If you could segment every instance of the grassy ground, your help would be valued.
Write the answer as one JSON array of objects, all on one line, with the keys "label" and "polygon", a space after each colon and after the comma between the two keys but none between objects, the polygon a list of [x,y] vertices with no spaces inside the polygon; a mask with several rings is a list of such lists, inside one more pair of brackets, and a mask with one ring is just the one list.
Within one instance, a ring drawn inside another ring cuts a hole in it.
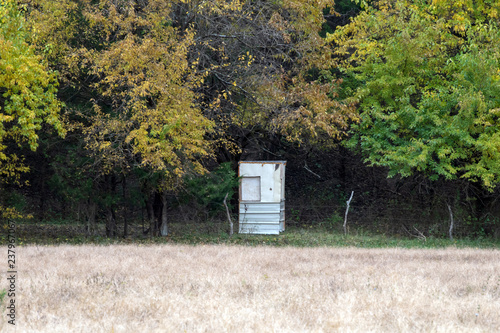
[{"label": "grassy ground", "polygon": [[[61,245],[55,246],[25,245],[17,248],[18,279],[16,288],[17,332],[340,332],[500,332],[500,251],[496,249],[403,249],[399,248],[375,249],[320,247],[296,247],[158,244],[105,245]],[[0,312],[0,332],[15,331],[6,321],[6,308],[3,302]],[[290,232],[277,238],[300,237],[300,231]],[[7,278],[0,279],[0,290],[7,288]],[[310,231],[304,234],[309,237],[319,233]],[[263,237],[259,240],[266,243],[273,240]],[[246,242],[250,240],[235,238],[235,242]],[[354,235],[349,241],[357,241]]]},{"label": "grassy ground", "polygon": [[[31,221],[16,224],[16,261],[18,276],[16,283],[17,332],[322,332],[500,332],[500,243],[492,239],[455,239],[389,237],[371,234],[356,229],[346,236],[337,230],[311,226],[291,227],[278,236],[226,234],[227,224],[170,224],[170,236],[151,239],[143,234],[141,225],[132,226],[130,237],[107,238],[102,236],[86,237],[81,226],[64,223],[35,223]],[[0,281],[0,332],[15,331],[7,322],[8,280],[2,274]],[[0,250],[7,265],[7,231],[0,234]],[[103,225],[98,232],[104,234]]]},{"label": "grassy ground", "polygon": [[[289,246],[308,247],[320,246],[374,248],[396,247],[407,248],[445,248],[450,246],[460,248],[470,247],[475,248],[500,248],[500,240],[488,238],[457,238],[452,241],[447,238],[437,238],[429,237],[423,239],[407,236],[388,236],[356,230],[351,231],[346,237],[341,231],[329,228],[305,226],[297,227],[287,227],[285,232],[278,236],[260,235],[245,235],[235,234],[229,238],[227,225],[210,223],[204,224],[171,224],[169,237],[150,238],[142,233],[143,229],[142,225],[131,225],[130,234],[127,238],[120,237],[110,238],[105,237],[104,226],[100,225],[99,236],[86,236],[82,226],[65,223],[37,223],[31,222],[17,223],[16,236],[18,245],[38,244],[42,245],[59,244],[128,244],[132,243],[143,244],[215,244]],[[6,244],[7,232],[0,234],[0,244]]]}]

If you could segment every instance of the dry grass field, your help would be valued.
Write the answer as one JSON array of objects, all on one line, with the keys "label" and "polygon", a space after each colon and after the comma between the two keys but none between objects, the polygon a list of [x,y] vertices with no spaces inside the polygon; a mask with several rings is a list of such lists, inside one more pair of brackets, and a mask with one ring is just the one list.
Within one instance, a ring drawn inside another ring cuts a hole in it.
[{"label": "dry grass field", "polygon": [[[28,246],[17,248],[19,279],[17,283],[17,332],[351,332],[500,332],[500,250],[459,249],[427,250],[332,248],[286,248],[264,247],[162,245],[62,246]],[[5,314],[5,297],[0,322],[0,331],[13,331]],[[1,279],[0,290],[7,287],[6,278]]]}]

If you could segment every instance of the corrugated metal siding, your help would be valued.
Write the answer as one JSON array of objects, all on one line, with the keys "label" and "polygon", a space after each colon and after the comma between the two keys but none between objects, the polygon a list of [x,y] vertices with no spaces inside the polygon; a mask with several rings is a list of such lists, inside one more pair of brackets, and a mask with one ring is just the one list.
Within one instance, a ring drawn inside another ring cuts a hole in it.
[{"label": "corrugated metal siding", "polygon": [[281,209],[282,203],[278,202],[277,203],[247,202],[249,203],[240,202],[239,209],[239,233],[266,234],[278,234],[281,230],[281,221],[284,213],[281,213]]},{"label": "corrugated metal siding", "polygon": [[283,199],[280,203],[280,232],[283,232],[285,229],[285,202]]}]

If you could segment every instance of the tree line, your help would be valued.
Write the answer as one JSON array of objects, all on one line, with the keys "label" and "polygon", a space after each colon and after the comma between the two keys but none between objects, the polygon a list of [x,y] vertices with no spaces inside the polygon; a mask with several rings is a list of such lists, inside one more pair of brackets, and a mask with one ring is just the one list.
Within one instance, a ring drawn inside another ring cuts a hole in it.
[{"label": "tree line", "polygon": [[[152,236],[167,232],[168,209],[194,203],[203,216],[219,211],[224,195],[233,193],[238,181],[234,170],[239,159],[284,158],[302,166],[295,179],[311,176],[317,182],[328,177],[328,171],[318,171],[325,156],[336,157],[339,167],[329,173],[345,177],[345,167],[377,171],[376,182],[383,182],[388,176],[401,181],[410,197],[419,183],[441,196],[440,188],[447,188],[445,201],[470,218],[499,226],[494,208],[500,179],[500,42],[499,27],[500,3],[495,1],[407,0],[403,1],[263,0],[27,0],[0,0],[0,205],[3,220],[33,214],[40,220],[60,213],[84,223],[89,234],[95,233],[98,221],[105,221],[107,236],[117,236],[121,224],[126,235],[130,217],[137,211],[144,212]],[[361,172],[356,177],[359,189],[366,192],[374,187]],[[350,192],[346,182],[336,181],[344,192]],[[430,206],[423,202],[414,209]],[[314,173],[309,166],[319,166]]]}]

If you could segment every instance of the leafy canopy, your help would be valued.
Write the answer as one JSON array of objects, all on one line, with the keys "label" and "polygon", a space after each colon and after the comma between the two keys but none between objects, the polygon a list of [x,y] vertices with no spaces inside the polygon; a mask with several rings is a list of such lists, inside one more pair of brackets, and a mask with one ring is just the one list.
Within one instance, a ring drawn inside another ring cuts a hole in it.
[{"label": "leafy canopy", "polygon": [[[28,145],[32,151],[38,147],[38,133],[44,122],[54,127],[60,135],[64,135],[65,131],[59,118],[59,114],[62,104],[56,97],[57,87],[57,82],[55,73],[49,70],[43,58],[35,53],[34,48],[27,43],[28,33],[23,15],[14,0],[0,0],[0,183],[9,180],[19,182],[20,173],[28,171],[28,167],[22,164],[22,158],[12,151],[17,146]],[[12,217],[19,215],[11,209],[4,208],[0,205],[3,217]]]},{"label": "leafy canopy", "polygon": [[27,143],[33,151],[38,147],[38,136],[36,132],[41,129],[42,123],[45,122],[53,126],[60,134],[64,134],[64,130],[58,117],[62,104],[56,98],[57,86],[56,75],[48,69],[42,57],[36,54],[33,47],[27,43],[27,33],[23,16],[17,7],[16,1],[10,0],[0,0],[0,164],[0,172],[5,173],[9,168],[9,161],[15,160],[15,155],[7,156],[5,151],[7,147],[3,141],[9,139],[19,144]]},{"label": "leafy canopy", "polygon": [[340,45],[337,54],[341,60],[341,68],[357,80],[358,86],[349,98],[358,104],[361,122],[352,126],[352,137],[348,144],[351,148],[359,148],[371,165],[385,166],[390,169],[390,176],[397,174],[407,176],[416,171],[426,173],[432,180],[441,177],[452,179],[458,177],[480,182],[487,188],[493,188],[500,180],[500,32],[496,13],[500,4],[485,1],[469,7],[469,1],[431,1],[431,6],[425,1],[380,1],[375,8],[371,7],[357,17],[348,25],[328,36],[329,40]]},{"label": "leafy canopy", "polygon": [[196,70],[207,72],[206,80],[197,90],[202,97],[201,106],[203,111],[216,125],[215,137],[223,148],[236,155],[239,147],[233,147],[233,143],[260,136],[264,142],[273,136],[284,136],[290,141],[305,144],[324,144],[345,136],[348,124],[355,115],[352,107],[341,104],[334,100],[338,83],[329,77],[332,61],[331,50],[320,33],[326,24],[325,15],[333,15],[334,0],[236,1],[209,0],[205,1],[187,0],[173,7],[173,25],[181,27],[193,26],[196,42],[191,53],[196,63]]},{"label": "leafy canopy", "polygon": [[150,173],[160,173],[164,179],[177,179],[187,172],[201,172],[205,170],[199,160],[210,155],[210,144],[204,135],[212,130],[212,122],[205,118],[197,105],[195,89],[204,78],[204,74],[193,71],[188,55],[194,41],[194,33],[189,27],[182,29],[172,26],[170,20],[172,3],[158,0],[143,2],[102,0],[98,2],[88,0],[80,1],[65,0],[57,2],[38,0],[31,12],[34,28],[41,32],[37,40],[37,46],[50,45],[49,57],[64,76],[64,83],[81,99],[80,106],[74,106],[69,110],[74,119],[79,119],[79,126],[73,126],[83,134],[87,151],[94,160],[92,167],[102,175],[117,173],[126,174],[136,167]]}]

